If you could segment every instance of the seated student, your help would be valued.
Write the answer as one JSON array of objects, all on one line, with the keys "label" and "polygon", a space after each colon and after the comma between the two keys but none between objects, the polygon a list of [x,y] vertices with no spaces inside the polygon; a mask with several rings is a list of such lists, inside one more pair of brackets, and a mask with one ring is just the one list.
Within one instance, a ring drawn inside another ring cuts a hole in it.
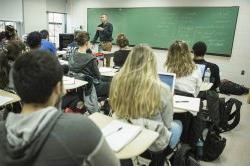
[{"label": "seated student", "polygon": [[120,49],[118,51],[114,52],[114,59],[113,57],[114,64],[115,66],[122,67],[125,62],[130,51],[130,49],[128,49],[129,42],[127,38],[124,34],[120,34],[117,36],[116,43],[119,47]]},{"label": "seated student", "polygon": [[121,165],[106,142],[100,130],[92,121],[85,117],[74,114],[64,114],[58,108],[63,91],[62,79],[63,75],[62,69],[57,59],[46,52],[38,51],[33,51],[25,54],[18,58],[14,65],[13,77],[17,93],[20,97],[23,103],[23,107],[20,114],[10,113],[5,122],[0,122],[0,166],[15,165],[35,165],[57,166],[55,165],[65,166],[89,165],[98,166],[103,165],[104,160],[106,165],[114,166]]},{"label": "seated student", "polygon": [[116,118],[123,119],[130,122],[134,124],[145,126],[150,129],[156,124],[154,123],[159,123],[164,127],[164,132],[161,132],[160,139],[164,140],[164,144],[160,147],[155,144],[151,145],[155,147],[152,151],[163,151],[168,146],[173,149],[177,144],[180,138],[182,130],[182,125],[180,121],[173,121],[173,97],[170,91],[169,87],[162,83],[159,78],[157,72],[156,61],[155,56],[151,48],[147,46],[142,45],[138,45],[133,48],[126,61],[124,65],[118,73],[114,77],[111,84],[110,93],[110,104]]},{"label": "seated student", "polygon": [[175,89],[184,92],[191,94],[194,96],[197,96],[199,92],[202,81],[200,72],[197,65],[193,62],[187,43],[183,41],[176,41],[170,46],[165,64],[165,68],[168,72],[177,74],[176,75]]},{"label": "seated student", "polygon": [[54,45],[54,44],[49,41],[49,32],[46,30],[42,30],[40,31],[42,39],[41,42],[41,50],[49,51],[49,52],[53,54],[51,55],[56,55],[56,49]]},{"label": "seated student", "polygon": [[196,64],[204,64],[206,66],[205,69],[206,71],[206,68],[210,68],[211,73],[210,80],[213,84],[214,85],[210,88],[213,90],[216,90],[220,85],[220,75],[219,68],[216,64],[205,61],[204,56],[207,50],[207,47],[205,43],[201,41],[198,41],[193,45],[194,59],[193,59]]},{"label": "seated student", "polygon": [[7,25],[6,27],[5,25],[5,31],[3,32],[1,32],[0,43],[1,47],[0,49],[2,50],[6,49],[6,47],[8,43],[9,42],[14,40],[18,40],[17,36],[17,32],[15,28],[11,25]]},{"label": "seated student", "polygon": [[69,61],[69,66],[70,70],[76,73],[82,73],[86,75],[88,75],[92,77],[94,82],[98,98],[99,96],[104,97],[108,96],[109,88],[110,84],[111,83],[102,81],[101,78],[99,70],[97,64],[96,57],[95,57],[91,54],[87,53],[87,51],[90,47],[90,43],[89,40],[90,38],[88,33],[86,32],[79,32],[75,40],[76,40],[77,43],[79,47],[70,58]]},{"label": "seated student", "polygon": [[12,76],[12,67],[17,57],[20,56],[25,49],[25,44],[18,40],[12,40],[14,41],[9,41],[6,47],[6,51],[5,49],[1,54],[0,63],[1,64],[0,71],[1,74],[0,81],[1,86],[0,87],[1,89],[5,89],[14,90],[14,88]]},{"label": "seated student", "polygon": [[42,36],[41,35],[38,31],[34,31],[30,33],[29,33],[27,37],[26,43],[29,47],[31,51],[32,51],[40,49],[41,45]]},{"label": "seated student", "polygon": [[[76,37],[79,32],[83,32],[81,31],[77,30],[79,31],[75,31],[74,34],[74,41],[67,46],[67,54],[66,52],[67,58],[68,58],[72,56],[76,50],[78,50],[79,47],[76,41],[75,42]],[[92,54],[92,50],[90,48],[85,52]]]}]

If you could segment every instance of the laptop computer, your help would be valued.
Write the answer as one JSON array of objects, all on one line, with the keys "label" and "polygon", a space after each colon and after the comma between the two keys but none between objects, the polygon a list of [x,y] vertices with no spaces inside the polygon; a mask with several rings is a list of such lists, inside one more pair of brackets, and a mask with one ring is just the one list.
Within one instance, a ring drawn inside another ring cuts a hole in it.
[{"label": "laptop computer", "polygon": [[158,74],[161,81],[170,87],[170,89],[172,93],[173,94],[174,94],[175,82],[176,78],[176,74],[174,73],[159,72]]}]

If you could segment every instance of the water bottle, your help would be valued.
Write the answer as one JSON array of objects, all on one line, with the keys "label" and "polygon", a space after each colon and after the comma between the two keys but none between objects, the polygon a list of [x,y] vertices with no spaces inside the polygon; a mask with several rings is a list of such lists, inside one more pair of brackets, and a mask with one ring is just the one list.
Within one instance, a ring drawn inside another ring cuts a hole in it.
[{"label": "water bottle", "polygon": [[199,139],[196,144],[196,156],[198,159],[202,159],[203,155],[203,147],[204,143],[203,143],[202,139]]},{"label": "water bottle", "polygon": [[210,78],[211,74],[210,68],[207,68],[204,75],[204,82],[209,83],[210,82]]}]

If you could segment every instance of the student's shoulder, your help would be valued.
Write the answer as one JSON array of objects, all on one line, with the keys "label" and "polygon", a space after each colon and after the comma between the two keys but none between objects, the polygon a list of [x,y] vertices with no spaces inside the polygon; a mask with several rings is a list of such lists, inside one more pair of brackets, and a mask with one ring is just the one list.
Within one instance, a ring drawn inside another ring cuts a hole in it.
[{"label": "student's shoulder", "polygon": [[67,126],[72,129],[72,126],[76,131],[78,130],[83,131],[81,132],[92,130],[90,131],[95,131],[95,129],[99,133],[100,131],[96,125],[95,125],[93,121],[89,119],[89,118],[79,114],[69,113],[64,113],[59,120],[59,125],[63,125],[64,127],[68,127]]}]

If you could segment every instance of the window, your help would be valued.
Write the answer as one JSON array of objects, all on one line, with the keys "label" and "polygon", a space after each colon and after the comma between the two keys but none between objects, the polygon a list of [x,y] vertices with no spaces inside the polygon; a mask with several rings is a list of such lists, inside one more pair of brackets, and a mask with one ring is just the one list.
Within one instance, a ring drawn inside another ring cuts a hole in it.
[{"label": "window", "polygon": [[59,45],[59,34],[61,33],[65,33],[66,29],[65,30],[66,25],[65,27],[66,21],[66,15],[61,13],[56,13],[48,12],[48,27],[49,35],[49,39],[58,49]]}]

